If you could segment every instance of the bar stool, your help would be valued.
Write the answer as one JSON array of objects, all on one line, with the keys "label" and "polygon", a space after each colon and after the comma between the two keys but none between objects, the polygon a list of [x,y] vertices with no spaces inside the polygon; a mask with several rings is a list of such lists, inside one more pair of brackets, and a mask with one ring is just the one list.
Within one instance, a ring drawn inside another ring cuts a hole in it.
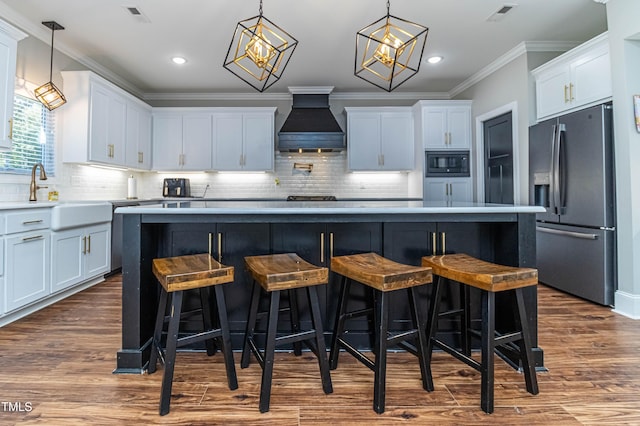
[{"label": "bar stool", "polygon": [[[148,374],[155,373],[158,355],[163,360],[165,365],[160,400],[160,416],[169,413],[172,384],[177,348],[185,345],[202,341],[206,342],[208,355],[213,355],[215,351],[213,343],[217,339],[224,357],[228,384],[230,390],[236,390],[238,386],[232,351],[224,294],[221,284],[234,282],[234,267],[219,264],[209,253],[183,256],[152,259],[152,270],[162,287],[156,319],[148,370]],[[182,313],[183,291],[199,288],[201,309],[197,311],[202,313],[204,328],[203,332],[179,338],[180,319],[194,312]],[[217,313],[217,328],[213,328],[211,312],[209,305],[209,287],[213,287],[216,301]],[[161,346],[161,336],[167,319],[165,314],[170,293],[171,295],[170,312],[168,318],[168,327],[165,351]]]},{"label": "bar stool", "polygon": [[[326,394],[333,393],[326,351],[318,296],[316,286],[328,283],[328,269],[308,263],[294,253],[279,254],[245,257],[245,264],[254,281],[241,361],[241,368],[248,368],[251,352],[255,356],[263,370],[261,384],[259,408],[262,413],[269,411],[275,349],[278,346],[294,343],[294,354],[301,355],[300,343],[304,343],[317,357],[319,364],[323,389]],[[289,291],[289,308],[292,333],[277,336],[280,307],[281,291]],[[305,331],[300,330],[299,316],[297,300],[297,290],[306,289],[311,317],[312,328]],[[265,349],[261,351],[256,344],[254,337],[257,319],[268,315]],[[264,292],[269,295],[269,311],[259,312],[260,299]]]},{"label": "bar stool", "polygon": [[[423,388],[428,391],[433,391],[433,382],[427,356],[427,340],[424,322],[421,318],[421,309],[417,302],[416,286],[432,283],[432,268],[406,265],[394,262],[374,253],[365,253],[331,258],[331,267],[332,271],[343,276],[330,355],[331,370],[337,368],[340,346],[369,368],[374,371],[374,391],[373,408],[378,414],[383,413],[385,408],[386,364],[387,349],[395,345],[407,347],[405,343],[410,340],[416,340],[415,351],[419,359]],[[370,315],[373,313],[375,325],[374,337],[375,341],[373,352],[374,362],[345,339],[345,325],[346,321],[355,317]],[[390,292],[407,289],[414,329],[394,334],[388,332]],[[357,281],[373,289],[374,295],[374,307],[350,312],[347,311],[352,281]]]},{"label": "bar stool", "polygon": [[[438,347],[481,373],[481,408],[487,413],[492,413],[494,409],[494,351],[502,345],[513,351],[513,342],[518,342],[519,349],[515,351],[519,356],[525,378],[527,392],[535,395],[539,393],[532,352],[532,344],[524,302],[522,288],[537,285],[537,269],[504,266],[480,260],[465,254],[450,254],[447,255],[422,257],[422,265],[431,267],[437,277],[433,292],[427,327],[429,337],[427,354],[430,362],[433,345]],[[496,333],[495,326],[496,308],[495,293],[511,290],[515,296],[515,302],[512,306],[516,330],[505,334]],[[466,320],[461,321],[461,337],[463,342],[461,350],[456,349],[436,337],[439,319],[452,313],[462,315]],[[456,281],[466,286],[462,292],[461,309],[441,314],[439,308],[443,283],[443,279]],[[472,286],[481,290],[482,327],[480,332],[470,329],[469,312],[471,307],[468,288]],[[471,337],[479,337],[481,342],[481,363],[471,357],[469,341]]]}]

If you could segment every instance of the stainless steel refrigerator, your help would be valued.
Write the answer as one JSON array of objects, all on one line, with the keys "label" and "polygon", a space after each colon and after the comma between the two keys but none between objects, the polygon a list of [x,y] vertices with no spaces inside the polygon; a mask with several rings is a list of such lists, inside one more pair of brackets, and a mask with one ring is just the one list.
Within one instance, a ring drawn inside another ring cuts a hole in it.
[{"label": "stainless steel refrigerator", "polygon": [[609,102],[535,124],[529,128],[529,152],[530,204],[546,207],[546,213],[538,213],[536,226],[537,264],[540,282],[603,305],[613,305],[616,287],[615,216],[615,183],[613,151],[612,106]]}]

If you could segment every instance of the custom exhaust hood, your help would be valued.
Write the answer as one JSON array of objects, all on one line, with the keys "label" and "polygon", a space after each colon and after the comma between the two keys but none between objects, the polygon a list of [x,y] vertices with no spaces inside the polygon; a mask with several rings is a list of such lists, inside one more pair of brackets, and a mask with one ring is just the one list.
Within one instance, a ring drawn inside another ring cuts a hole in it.
[{"label": "custom exhaust hood", "polygon": [[332,88],[290,88],[289,89],[293,96],[293,102],[292,109],[278,133],[278,150],[282,152],[335,152],[344,150],[346,147],[344,133],[329,107],[329,94]]}]

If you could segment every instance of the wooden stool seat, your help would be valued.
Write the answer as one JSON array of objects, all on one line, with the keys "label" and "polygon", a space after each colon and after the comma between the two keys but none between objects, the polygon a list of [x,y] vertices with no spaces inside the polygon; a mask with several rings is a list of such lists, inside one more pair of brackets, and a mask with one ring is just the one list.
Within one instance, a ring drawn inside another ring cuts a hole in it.
[{"label": "wooden stool seat", "polygon": [[384,292],[407,288],[432,282],[432,272],[430,268],[412,266],[398,263],[385,258],[375,253],[365,253],[361,254],[348,255],[331,258],[331,268],[333,272],[347,277],[380,291]]},{"label": "wooden stool seat", "polygon": [[[365,253],[331,258],[331,270],[343,277],[341,287],[330,355],[330,369],[337,368],[340,349],[341,347],[374,372],[374,386],[373,409],[379,414],[384,412],[385,406],[386,378],[386,360],[388,348],[397,345],[418,354],[423,388],[428,391],[433,391],[432,376],[426,353],[428,347],[425,325],[421,317],[422,310],[418,305],[416,286],[432,283],[432,268],[400,264],[385,258],[375,253]],[[356,317],[372,315],[374,324],[373,332],[375,344],[372,349],[374,360],[363,353],[347,340],[348,332],[345,328],[346,321]],[[407,289],[413,329],[395,333],[389,332],[389,307],[392,291]],[[353,281],[358,282],[372,289],[374,295],[372,308],[348,311],[348,303],[351,295],[350,290]],[[406,343],[411,340],[415,341],[415,347],[411,347]]]},{"label": "wooden stool seat", "polygon": [[[323,331],[319,300],[316,286],[328,283],[328,269],[310,264],[294,253],[279,254],[245,257],[245,264],[254,281],[241,359],[241,368],[248,368],[251,354],[253,354],[262,368],[259,408],[261,412],[269,411],[273,370],[275,358],[275,350],[277,346],[292,344],[296,355],[301,355],[301,344],[303,343],[316,355],[319,365],[323,390],[327,394],[333,392]],[[300,330],[300,316],[297,300],[297,291],[306,291],[311,320],[311,328],[307,330]],[[267,316],[267,328],[264,350],[259,349],[254,337],[257,320]],[[287,310],[290,314],[291,333],[278,333],[278,319],[280,312]],[[289,309],[280,309],[280,298],[282,290],[289,293]],[[269,306],[267,311],[259,312],[260,300],[264,293],[269,294]]]},{"label": "wooden stool seat", "polygon": [[[534,395],[539,394],[532,351],[532,342],[525,308],[523,292],[525,288],[537,285],[537,270],[532,268],[523,268],[500,265],[480,260],[465,254],[447,254],[438,256],[427,256],[422,258],[422,265],[431,267],[436,276],[427,326],[428,338],[427,356],[430,363],[433,346],[438,347],[481,373],[481,408],[487,413],[492,413],[494,409],[494,352],[501,347],[507,351],[518,355],[525,378],[527,391]],[[514,325],[515,330],[496,330],[495,323],[498,308],[495,297],[497,292],[510,292],[514,297],[513,302],[508,302],[505,306],[513,311]],[[460,350],[437,338],[439,318],[449,318],[455,315],[460,315]],[[460,308],[440,313],[440,303],[444,278],[463,284],[461,295]],[[471,287],[479,288],[481,296],[481,331],[471,329],[471,303],[469,290]],[[481,358],[480,363],[472,358],[470,341],[472,337],[480,338]]]},{"label": "wooden stool seat", "polygon": [[506,266],[484,261],[465,254],[450,254],[443,256],[422,257],[422,265],[431,267],[436,275],[491,292],[498,292],[538,284],[538,273],[536,269],[530,268],[523,268]]},{"label": "wooden stool seat", "polygon": [[[215,353],[214,341],[218,341],[223,354],[229,388],[234,391],[238,386],[232,351],[225,299],[221,284],[234,282],[234,267],[220,264],[209,254],[196,254],[192,255],[152,259],[152,271],[161,286],[160,298],[157,312],[148,370],[149,375],[155,372],[158,358],[164,361],[165,368],[163,376],[159,412],[161,416],[169,413],[173,378],[177,348],[205,340],[208,356]],[[180,319],[194,313],[201,313],[205,331],[178,338],[180,331]],[[183,291],[197,289],[200,293],[200,309],[186,313],[182,312]],[[216,303],[216,318],[212,317],[208,289],[213,286]],[[165,350],[163,350],[161,343],[164,326],[168,319],[168,325]],[[169,315],[165,315],[169,305]]]},{"label": "wooden stool seat", "polygon": [[327,268],[316,266],[307,262],[294,253],[287,253],[283,254],[279,254],[245,257],[245,265],[255,281],[259,283],[266,291],[287,290],[297,288],[306,287],[311,285],[326,284],[328,281],[328,272]]},{"label": "wooden stool seat", "polygon": [[164,258],[153,259],[152,264],[152,272],[166,291],[170,293],[179,290],[186,290],[204,287],[231,282],[234,280],[234,267],[222,265],[207,253],[201,254]]}]

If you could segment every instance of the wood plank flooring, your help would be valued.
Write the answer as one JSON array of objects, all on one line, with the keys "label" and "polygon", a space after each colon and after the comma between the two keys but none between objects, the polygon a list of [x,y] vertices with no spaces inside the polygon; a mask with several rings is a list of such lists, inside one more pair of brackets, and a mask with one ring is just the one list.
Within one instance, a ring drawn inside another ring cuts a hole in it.
[{"label": "wood plank flooring", "polygon": [[228,391],[221,354],[210,358],[202,353],[180,353],[177,360],[170,414],[161,418],[157,413],[162,370],[152,375],[114,375],[116,351],[120,348],[120,310],[121,276],[116,274],[103,283],[0,329],[0,424],[108,425],[133,424],[225,425],[237,424],[310,425],[343,424],[490,424],[565,425],[640,424],[640,322],[612,313],[610,309],[585,302],[543,286],[539,287],[539,344],[544,349],[546,372],[538,373],[540,394],[534,397],[526,392],[523,376],[496,359],[495,413],[487,415],[479,408],[480,390],[479,374],[444,353],[435,353],[432,366],[436,391],[429,393],[422,391],[418,366],[414,357],[405,353],[391,353],[389,359],[385,414],[377,415],[372,409],[373,373],[343,353],[338,369],[332,372],[334,393],[326,396],[322,391],[316,359],[310,356],[297,357],[287,353],[278,354],[275,365],[270,412],[260,415],[258,408],[260,368],[254,361],[247,369],[239,369],[239,354],[235,354],[239,384],[239,390]]}]

